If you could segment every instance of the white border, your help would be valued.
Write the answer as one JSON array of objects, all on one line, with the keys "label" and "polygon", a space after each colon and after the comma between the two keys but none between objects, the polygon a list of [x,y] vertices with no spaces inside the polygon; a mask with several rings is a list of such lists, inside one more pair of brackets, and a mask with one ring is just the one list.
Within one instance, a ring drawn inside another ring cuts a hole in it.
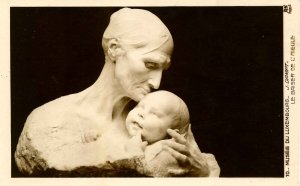
[{"label": "white border", "polygon": [[296,83],[297,103],[300,102],[299,94],[300,90],[298,85],[300,76],[299,75],[300,66],[299,59],[300,57],[299,52],[300,48],[299,44],[300,38],[300,15],[299,10],[300,1],[296,0],[284,1],[280,0],[272,1],[264,0],[266,1],[257,0],[253,1],[245,0],[230,0],[226,1],[216,0],[209,1],[191,0],[187,1],[179,0],[175,0],[162,2],[161,0],[152,1],[138,0],[118,0],[104,0],[99,1],[93,0],[62,0],[58,1],[50,0],[29,0],[25,1],[11,0],[0,0],[0,47],[1,51],[0,56],[0,83],[1,87],[0,104],[0,155],[0,185],[5,186],[30,185],[34,186],[39,185],[47,186],[72,184],[73,185],[99,185],[103,186],[108,185],[190,185],[241,185],[245,186],[252,185],[270,185],[274,186],[291,185],[299,185],[299,122],[298,118],[299,112],[299,104],[291,109],[293,116],[291,119],[290,131],[294,134],[290,136],[292,143],[292,147],[290,153],[290,166],[291,176],[283,178],[191,178],[163,178],[158,179],[148,178],[56,178],[11,178],[11,158],[10,125],[10,31],[10,7],[25,7],[72,6],[88,7],[95,6],[281,6],[285,4],[291,4],[293,9],[292,14],[284,13],[284,32],[285,36],[284,45],[285,51],[284,55],[285,61],[288,57],[287,50],[290,46],[288,37],[292,35],[296,35],[296,71],[297,69]]}]

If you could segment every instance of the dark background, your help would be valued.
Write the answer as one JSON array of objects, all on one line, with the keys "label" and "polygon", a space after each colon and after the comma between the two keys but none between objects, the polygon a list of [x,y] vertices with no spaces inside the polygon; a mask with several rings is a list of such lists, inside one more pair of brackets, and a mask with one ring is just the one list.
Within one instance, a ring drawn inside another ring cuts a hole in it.
[{"label": "dark background", "polygon": [[[189,107],[193,132],[201,150],[215,155],[221,168],[221,177],[283,177],[283,126],[282,122],[283,90],[282,74],[283,52],[283,22],[282,7],[149,7],[145,8],[159,16],[169,29],[174,39],[175,46],[171,68],[163,74],[161,89],[165,89],[175,93],[184,99]],[[109,17],[119,7],[101,8],[48,8],[44,7],[34,8],[13,7],[11,11],[11,101],[12,121],[11,125],[12,155],[27,116],[35,108],[49,101],[64,95],[78,92],[86,88],[95,82],[100,73],[103,66],[104,58],[101,46],[102,35],[109,21]],[[12,156],[12,177],[22,176],[17,169]]]}]

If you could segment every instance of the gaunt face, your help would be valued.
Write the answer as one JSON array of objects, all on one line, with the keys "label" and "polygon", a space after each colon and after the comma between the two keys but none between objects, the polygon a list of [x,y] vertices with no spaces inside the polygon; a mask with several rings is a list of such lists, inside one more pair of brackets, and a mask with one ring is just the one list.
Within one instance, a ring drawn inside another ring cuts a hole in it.
[{"label": "gaunt face", "polygon": [[160,85],[161,80],[163,71],[167,69],[170,64],[170,60],[173,44],[167,42],[160,47],[153,50],[147,45],[143,47],[126,50],[120,55],[116,59],[115,76],[118,81],[123,89],[126,95],[132,99],[138,102],[153,89],[158,89]]},{"label": "gaunt face", "polygon": [[137,106],[132,110],[129,113],[126,119],[126,127],[128,132],[130,136],[134,136],[139,132],[141,132],[142,138],[144,140],[149,142],[147,143],[153,143],[159,140],[165,139],[167,135],[167,129],[172,128],[175,123],[174,118],[175,113],[176,115],[176,110],[178,102],[177,100],[165,94],[160,94],[158,91],[153,93],[149,94],[139,102]]}]

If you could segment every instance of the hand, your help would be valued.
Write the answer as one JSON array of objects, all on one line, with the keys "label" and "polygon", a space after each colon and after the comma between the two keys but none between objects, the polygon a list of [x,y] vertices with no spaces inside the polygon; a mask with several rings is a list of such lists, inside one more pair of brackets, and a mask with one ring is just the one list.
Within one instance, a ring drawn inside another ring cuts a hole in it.
[{"label": "hand", "polygon": [[125,146],[125,150],[128,154],[130,157],[135,156],[137,156],[144,155],[144,151],[148,143],[147,141],[142,141],[142,139],[141,132],[138,132],[137,134],[130,139],[129,140]]},{"label": "hand", "polygon": [[204,155],[206,157],[207,163],[209,167],[209,177],[219,177],[220,175],[220,168],[213,154],[206,153],[202,153],[202,155]]},{"label": "hand", "polygon": [[180,176],[184,175],[191,176],[199,176],[203,177],[214,176],[219,176],[220,172],[220,169],[217,162],[212,154],[206,154],[201,152],[195,140],[191,130],[190,125],[189,127],[186,138],[178,133],[174,130],[170,129],[167,130],[168,134],[173,138],[169,140],[165,140],[163,144],[164,144],[163,148],[169,152],[177,161],[181,168],[182,169],[169,169],[169,173],[174,176]]}]

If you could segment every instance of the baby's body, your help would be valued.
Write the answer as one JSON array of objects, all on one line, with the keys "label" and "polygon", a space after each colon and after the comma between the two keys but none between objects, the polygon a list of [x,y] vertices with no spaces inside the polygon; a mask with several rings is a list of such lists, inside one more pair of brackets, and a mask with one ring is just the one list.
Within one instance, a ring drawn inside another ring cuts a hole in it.
[{"label": "baby's body", "polygon": [[163,148],[163,143],[170,139],[166,129],[174,129],[184,136],[187,131],[189,124],[189,115],[187,107],[183,100],[171,92],[163,91],[158,91],[149,94],[142,99],[136,107],[129,112],[126,121],[126,127],[130,136],[133,136],[125,148],[127,155],[141,154],[145,155],[146,165],[149,176],[150,175],[158,177],[170,176],[169,169],[180,169],[176,160],[168,151]]}]

